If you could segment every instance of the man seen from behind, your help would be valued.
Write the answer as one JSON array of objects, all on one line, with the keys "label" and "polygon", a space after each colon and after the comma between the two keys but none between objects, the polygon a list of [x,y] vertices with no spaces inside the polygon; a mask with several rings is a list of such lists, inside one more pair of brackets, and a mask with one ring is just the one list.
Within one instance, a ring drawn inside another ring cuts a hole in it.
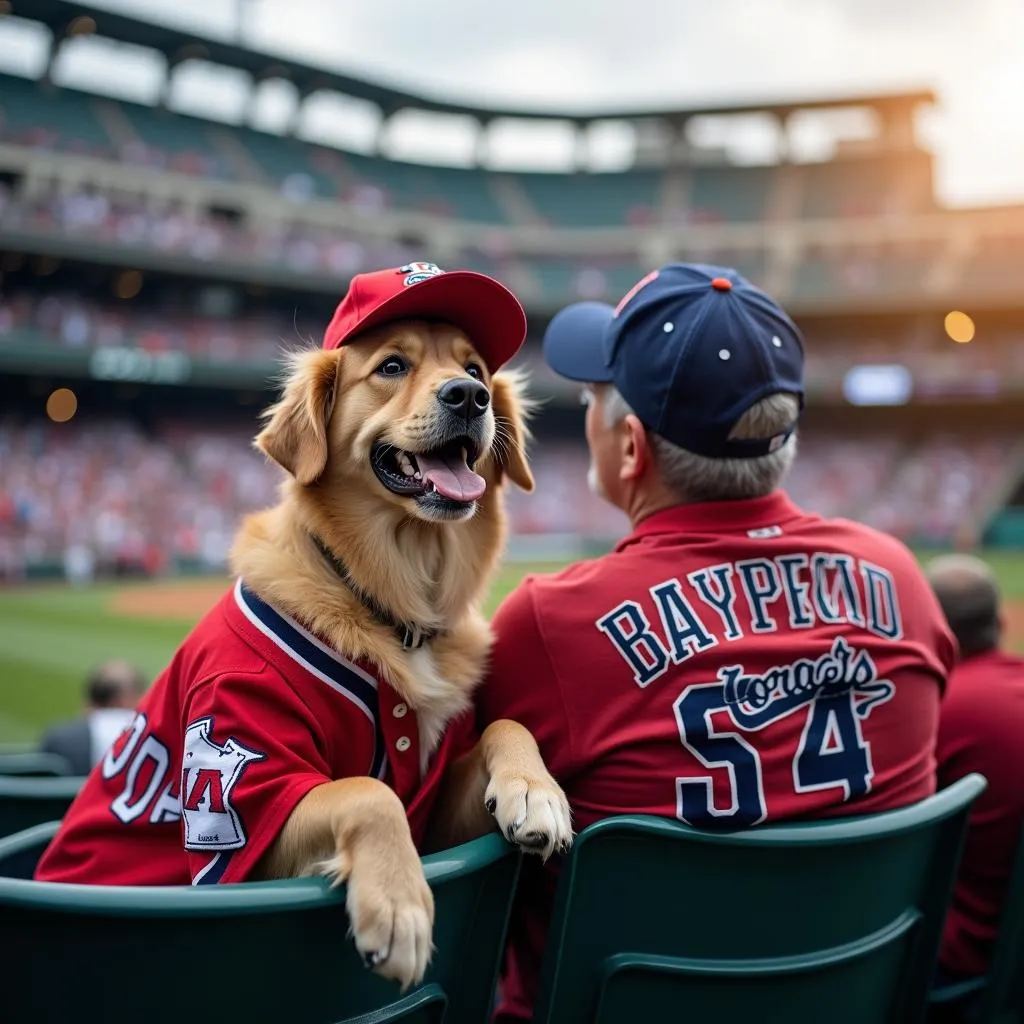
[{"label": "man seen from behind", "polygon": [[[549,576],[529,575],[498,609],[491,672],[478,697],[481,722],[510,717],[529,728],[572,804],[577,831],[610,814],[658,814],[699,828],[744,827],[771,822],[886,810],[928,797],[936,788],[934,751],[941,693],[956,650],[940,608],[912,554],[893,538],[846,520],[826,519],[797,507],[780,487],[796,453],[796,425],[804,404],[803,341],[797,327],[775,302],[729,268],[673,263],[647,275],[616,306],[581,302],[557,314],[545,335],[545,357],[553,370],[585,387],[591,487],[628,516],[633,530],[608,554]],[[557,867],[554,858],[545,869],[525,870],[517,898],[496,1021],[531,1019]]]}]

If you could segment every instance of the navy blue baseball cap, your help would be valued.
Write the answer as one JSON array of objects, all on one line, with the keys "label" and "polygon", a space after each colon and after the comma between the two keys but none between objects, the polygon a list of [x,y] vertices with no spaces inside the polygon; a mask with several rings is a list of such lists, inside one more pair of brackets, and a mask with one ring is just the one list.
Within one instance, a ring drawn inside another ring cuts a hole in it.
[{"label": "navy blue baseball cap", "polygon": [[777,303],[731,268],[710,265],[673,263],[651,272],[630,289],[616,307],[596,302],[580,302],[564,308],[550,321],[543,342],[545,360],[558,375],[580,382],[613,384],[646,427],[677,446],[710,458],[752,458],[777,450],[795,430],[796,420],[782,433],[763,439],[729,439],[729,434],[741,416],[757,402],[775,393],[791,393],[804,408],[803,364],[804,348],[801,332]]}]

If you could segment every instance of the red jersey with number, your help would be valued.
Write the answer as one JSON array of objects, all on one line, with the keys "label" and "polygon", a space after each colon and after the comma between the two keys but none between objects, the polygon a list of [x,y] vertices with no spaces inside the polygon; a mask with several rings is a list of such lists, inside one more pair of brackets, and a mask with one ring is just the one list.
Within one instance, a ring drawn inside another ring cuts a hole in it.
[{"label": "red jersey with number", "polygon": [[[936,789],[935,743],[941,691],[957,650],[944,617],[913,556],[896,540],[860,525],[805,513],[780,491],[761,499],[680,506],[649,516],[608,555],[550,576],[529,576],[497,611],[491,674],[478,693],[479,725],[508,716],[532,730],[548,766],[568,793],[577,830],[611,814],[638,813],[678,819],[695,827],[732,829],[770,822],[893,809],[928,796]],[[541,873],[525,863],[497,1019],[530,1018],[556,869]]]},{"label": "red jersey with number", "polygon": [[468,749],[473,741],[471,714],[464,714],[450,724],[436,751],[422,757],[416,716],[396,693],[364,667],[350,662],[239,582],[194,629],[139,706],[137,716],[90,775],[37,868],[35,878],[48,881],[135,885],[209,884],[244,881],[273,842],[297,803],[315,786],[345,777],[372,776],[387,782],[403,801],[414,840],[421,843],[445,766]]},{"label": "red jersey with number", "polygon": [[993,944],[1000,926],[1024,819],[1024,658],[999,651],[992,651],[965,658],[953,671],[941,710],[937,749],[939,784],[944,787],[975,771],[986,777],[988,785],[972,806],[967,837],[958,877],[946,921],[940,959],[944,967],[957,974],[979,976],[987,972]]}]

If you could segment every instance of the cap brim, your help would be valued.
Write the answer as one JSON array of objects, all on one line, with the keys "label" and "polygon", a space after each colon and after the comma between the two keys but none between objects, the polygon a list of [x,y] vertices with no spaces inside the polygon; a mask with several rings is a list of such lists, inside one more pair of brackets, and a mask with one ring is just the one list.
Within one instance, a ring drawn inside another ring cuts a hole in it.
[{"label": "cap brim", "polygon": [[612,373],[605,361],[604,336],[614,316],[613,307],[603,303],[588,301],[573,304],[563,309],[552,318],[544,335],[543,350],[545,360],[556,373],[571,380],[596,383],[609,383],[612,379]]},{"label": "cap brim", "polygon": [[379,305],[336,342],[340,347],[357,334],[376,326],[402,319],[436,319],[448,322],[465,332],[493,373],[514,356],[525,340],[527,325],[525,312],[513,293],[497,281],[485,275],[470,271],[450,271],[409,286]]}]

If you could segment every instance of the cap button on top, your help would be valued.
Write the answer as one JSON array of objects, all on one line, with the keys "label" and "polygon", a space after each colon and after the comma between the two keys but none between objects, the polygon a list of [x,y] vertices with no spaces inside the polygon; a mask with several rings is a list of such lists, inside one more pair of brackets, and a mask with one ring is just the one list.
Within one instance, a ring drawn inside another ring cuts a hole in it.
[{"label": "cap button on top", "polygon": [[714,277],[710,283],[713,288],[719,291],[728,291],[732,289],[732,283],[729,279],[722,277]]}]

